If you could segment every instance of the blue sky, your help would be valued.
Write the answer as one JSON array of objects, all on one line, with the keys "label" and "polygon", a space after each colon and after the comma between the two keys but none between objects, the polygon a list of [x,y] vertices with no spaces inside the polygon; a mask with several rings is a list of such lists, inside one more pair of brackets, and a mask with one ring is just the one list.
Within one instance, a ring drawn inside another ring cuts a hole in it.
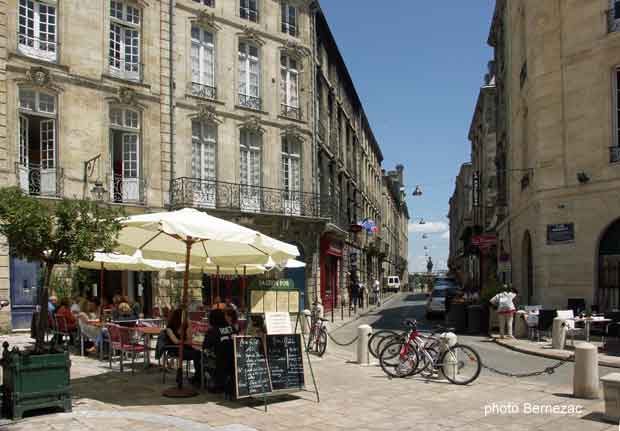
[{"label": "blue sky", "polygon": [[[486,43],[494,6],[493,0],[390,0],[379,2],[352,0],[323,0],[321,4],[353,79],[385,158],[383,167],[390,169],[399,162],[405,166],[409,210],[411,215],[409,256],[410,270],[425,270],[425,246],[435,262],[437,269],[445,268],[448,252],[448,201],[454,189],[454,179],[461,164],[470,159],[470,148],[467,136],[474,108],[492,50]],[[417,183],[421,185],[424,195],[415,198],[410,195]],[[419,225],[420,218],[424,218],[427,224]],[[427,232],[428,239],[422,239],[423,231]]]}]

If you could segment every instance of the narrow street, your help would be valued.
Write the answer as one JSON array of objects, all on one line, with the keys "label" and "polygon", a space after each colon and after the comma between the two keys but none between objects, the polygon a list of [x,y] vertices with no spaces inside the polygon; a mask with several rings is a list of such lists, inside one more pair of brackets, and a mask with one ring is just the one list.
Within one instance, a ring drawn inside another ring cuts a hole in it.
[{"label": "narrow street", "polygon": [[[408,318],[413,318],[418,321],[422,330],[429,330],[444,322],[440,320],[427,320],[425,314],[426,296],[420,293],[400,293],[390,300],[381,309],[368,314],[331,332],[331,336],[340,342],[347,342],[353,339],[357,333],[357,327],[362,324],[368,324],[373,327],[373,331],[384,330],[402,330],[402,322]],[[496,344],[486,337],[479,336],[459,335],[459,342],[473,346],[479,353],[484,364],[500,370],[515,373],[530,372],[534,370],[541,370],[556,363],[556,360],[539,357],[516,352]],[[567,363],[559,368],[551,375],[545,374],[540,376],[521,378],[525,381],[542,382],[557,385],[572,384],[573,372],[573,363]],[[337,346],[330,340],[328,346],[328,353],[334,349],[347,349],[355,356],[356,343],[346,347]],[[608,367],[600,367],[598,372],[601,376],[611,372],[617,372],[617,369]],[[483,369],[483,375],[491,375],[489,371]]]}]

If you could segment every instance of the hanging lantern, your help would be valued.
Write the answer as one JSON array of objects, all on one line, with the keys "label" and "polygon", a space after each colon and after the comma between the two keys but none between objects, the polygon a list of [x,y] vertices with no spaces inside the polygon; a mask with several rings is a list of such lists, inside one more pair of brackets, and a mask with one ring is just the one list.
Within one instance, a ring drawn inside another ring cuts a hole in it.
[{"label": "hanging lantern", "polygon": [[420,186],[418,185],[417,184],[412,194],[415,197],[424,195],[423,194],[423,193]]}]

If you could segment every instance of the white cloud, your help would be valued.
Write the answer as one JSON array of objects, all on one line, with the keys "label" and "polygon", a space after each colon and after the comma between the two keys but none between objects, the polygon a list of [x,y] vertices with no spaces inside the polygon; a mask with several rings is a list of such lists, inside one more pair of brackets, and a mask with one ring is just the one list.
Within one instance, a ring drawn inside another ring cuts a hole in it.
[{"label": "white cloud", "polygon": [[443,240],[449,240],[450,238],[450,231],[447,231],[443,233],[440,238]]},{"label": "white cloud", "polygon": [[432,234],[443,233],[449,231],[449,226],[447,223],[440,221],[429,221],[424,224],[414,223],[410,223],[408,227],[409,233],[421,233]]}]

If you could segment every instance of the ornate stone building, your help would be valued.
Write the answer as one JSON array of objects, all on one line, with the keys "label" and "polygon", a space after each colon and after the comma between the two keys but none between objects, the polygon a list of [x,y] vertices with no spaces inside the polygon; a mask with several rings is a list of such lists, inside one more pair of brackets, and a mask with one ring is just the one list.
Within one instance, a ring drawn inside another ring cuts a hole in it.
[{"label": "ornate stone building", "polygon": [[495,52],[497,99],[497,145],[499,232],[505,263],[501,275],[521,292],[522,302],[566,307],[568,298],[584,298],[588,307],[595,305],[602,309],[618,308],[620,301],[619,269],[620,265],[620,203],[617,197],[620,189],[618,117],[619,108],[618,91],[620,80],[620,2],[613,0],[571,2],[543,2],[531,0],[497,0],[489,41]]},{"label": "ornate stone building", "polygon": [[[318,297],[335,306],[342,297],[351,271],[364,280],[380,276],[381,263],[391,252],[383,246],[383,231],[373,235],[354,233],[351,225],[368,218],[382,226],[382,155],[319,3],[307,0],[104,0],[90,3],[73,0],[0,0],[0,32],[6,41],[0,52],[0,184],[19,185],[27,193],[52,202],[61,197],[93,198],[124,207],[128,214],[191,206],[251,227],[298,246],[308,267],[288,273],[305,297],[305,306]],[[33,287],[37,285],[37,264],[11,259],[7,245],[0,254],[0,297],[12,300],[12,310],[0,314],[5,323],[11,318],[14,327],[24,326],[32,309]],[[130,296],[135,295],[139,275],[124,271],[109,281]],[[168,276],[153,277],[148,297],[154,304],[167,296]]]}]

